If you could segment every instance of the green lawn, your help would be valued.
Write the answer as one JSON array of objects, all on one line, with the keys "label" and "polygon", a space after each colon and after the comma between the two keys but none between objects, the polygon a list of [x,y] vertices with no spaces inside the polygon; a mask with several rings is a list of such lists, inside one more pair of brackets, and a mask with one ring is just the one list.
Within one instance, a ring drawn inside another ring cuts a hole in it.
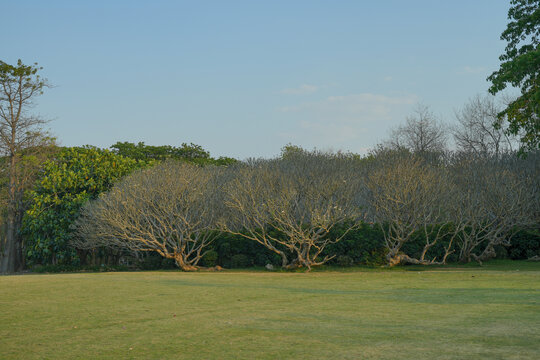
[{"label": "green lawn", "polygon": [[0,359],[339,359],[540,359],[540,263],[504,262],[495,265],[426,269],[407,267],[397,271],[358,269],[354,271],[319,271],[308,274],[304,273],[229,271],[218,273],[146,272],[0,276]]}]

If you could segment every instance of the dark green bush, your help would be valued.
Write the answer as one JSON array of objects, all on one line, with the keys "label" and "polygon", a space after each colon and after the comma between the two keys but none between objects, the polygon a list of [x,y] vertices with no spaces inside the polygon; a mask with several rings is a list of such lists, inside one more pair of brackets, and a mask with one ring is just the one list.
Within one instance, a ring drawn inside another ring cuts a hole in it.
[{"label": "dark green bush", "polygon": [[350,257],[346,255],[341,255],[337,257],[336,260],[337,265],[346,267],[354,265],[354,260]]},{"label": "dark green bush", "polygon": [[146,252],[140,260],[134,264],[135,267],[142,270],[150,270],[169,269],[173,269],[177,268],[173,259],[167,259],[163,257],[157,253],[153,252]]},{"label": "dark green bush", "polygon": [[66,264],[60,264],[54,265],[48,264],[50,265],[37,265],[32,268],[32,272],[37,273],[54,273],[77,272],[104,272],[123,271],[127,271],[132,270],[128,267],[123,265],[104,265],[82,266],[78,266]]},{"label": "dark green bush", "polygon": [[509,258],[515,260],[521,260],[530,258],[536,256],[540,255],[540,230],[521,230],[512,238],[511,242],[511,246],[507,249],[508,251]]},{"label": "dark green bush", "polygon": [[509,256],[507,247],[502,245],[497,245],[493,247],[496,253],[496,258],[499,259],[508,259]]},{"label": "dark green bush", "polygon": [[215,250],[211,250],[207,252],[206,253],[202,259],[202,265],[206,267],[213,267],[217,265],[217,261],[219,256],[217,252]]},{"label": "dark green bush", "polygon": [[[365,223],[363,223],[359,228],[346,234],[339,242],[328,245],[323,253],[322,257],[336,255],[328,264],[339,265],[338,260],[339,256],[346,256],[352,259],[353,264],[358,264],[375,266],[384,264],[386,251],[384,244],[384,238],[382,232],[378,226]],[[342,229],[336,228],[330,234],[331,238],[339,238],[342,234]]]},{"label": "dark green bush", "polygon": [[244,268],[253,266],[253,262],[251,260],[247,255],[241,254],[237,254],[232,256],[231,261],[231,268]]},{"label": "dark green bush", "polygon": [[221,234],[209,247],[218,254],[216,264],[225,268],[230,268],[235,267],[232,260],[235,255],[246,255],[250,260],[250,264],[246,266],[264,266],[269,263],[275,265],[281,265],[281,260],[279,256],[258,243],[254,241],[245,238],[241,236],[228,234]]},{"label": "dark green bush", "polygon": [[[382,231],[378,225],[364,223],[357,229],[346,234],[340,242],[329,244],[321,255],[321,260],[325,256],[334,256],[327,265],[344,266],[362,265],[379,266],[387,264],[386,255],[387,251]],[[271,264],[278,268],[282,265],[280,256],[258,243],[237,235],[225,234],[220,234],[216,240],[209,245],[209,250],[202,259],[200,264],[206,267],[212,267],[217,265],[227,268],[263,267],[267,264]],[[126,268],[126,266],[117,266],[119,260],[123,259],[122,264],[129,263],[131,269],[151,270],[166,269],[175,269],[174,260],[162,258],[159,254],[151,252],[147,253],[141,253],[138,259],[132,258],[125,254],[113,254],[109,251],[97,249],[92,259],[88,256],[87,261],[81,265],[47,265],[34,267],[33,272],[110,271]],[[540,231],[522,230],[514,236],[510,247],[497,246],[496,250],[498,258],[525,259],[540,254]],[[412,257],[419,257],[425,243],[425,237],[420,231],[407,243],[402,248],[403,252]],[[444,254],[444,248],[448,245],[449,237],[442,239],[428,251],[426,258],[441,260]],[[340,228],[335,228],[329,236],[336,238],[342,235]],[[454,262],[458,260],[455,253],[448,257],[447,262]],[[101,267],[100,263],[107,264]]]}]

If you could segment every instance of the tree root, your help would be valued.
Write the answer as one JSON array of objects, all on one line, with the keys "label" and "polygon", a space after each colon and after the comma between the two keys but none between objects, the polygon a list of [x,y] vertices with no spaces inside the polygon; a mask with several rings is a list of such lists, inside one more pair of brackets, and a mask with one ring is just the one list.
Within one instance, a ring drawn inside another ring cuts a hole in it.
[{"label": "tree root", "polygon": [[406,264],[427,265],[445,265],[445,263],[444,262],[440,262],[433,260],[421,260],[409,257],[408,255],[401,253],[394,256],[388,256],[387,258],[388,262],[388,266],[391,267],[401,264]]}]

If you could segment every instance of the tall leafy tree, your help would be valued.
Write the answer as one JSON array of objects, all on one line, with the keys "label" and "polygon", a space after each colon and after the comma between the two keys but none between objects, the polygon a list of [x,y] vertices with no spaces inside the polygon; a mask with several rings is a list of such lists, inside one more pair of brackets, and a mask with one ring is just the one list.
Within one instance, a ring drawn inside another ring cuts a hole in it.
[{"label": "tall leafy tree", "polygon": [[46,121],[29,111],[35,104],[35,99],[43,93],[43,89],[48,86],[47,81],[38,75],[38,71],[42,69],[36,65],[24,65],[20,59],[17,64],[13,66],[0,60],[0,148],[1,154],[6,161],[7,195],[6,218],[6,231],[0,254],[0,272],[13,272],[22,267],[22,248],[18,230],[23,209],[24,179],[26,175],[21,166],[23,155],[28,155],[32,149],[39,149],[46,144],[50,144],[50,139],[41,127]]},{"label": "tall leafy tree", "polygon": [[540,148],[540,17],[540,0],[512,0],[508,16],[510,21],[506,29],[501,35],[501,40],[507,41],[506,52],[499,57],[502,63],[499,70],[492,73],[487,79],[492,83],[489,91],[494,95],[504,89],[509,85],[520,88],[521,96],[509,103],[507,107],[499,114],[498,119],[499,126],[505,118],[509,122],[508,133],[521,136],[521,151]]}]

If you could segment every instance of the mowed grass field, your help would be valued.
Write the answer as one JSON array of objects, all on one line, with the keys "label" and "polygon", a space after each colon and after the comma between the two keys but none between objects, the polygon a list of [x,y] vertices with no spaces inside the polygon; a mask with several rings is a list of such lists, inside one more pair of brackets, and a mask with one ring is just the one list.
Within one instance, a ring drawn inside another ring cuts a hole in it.
[{"label": "mowed grass field", "polygon": [[5,276],[0,277],[0,358],[5,359],[540,359],[540,264],[514,262],[475,267],[434,269],[406,268],[397,271],[360,269],[345,272],[328,270],[309,273],[238,271],[186,273],[173,271],[165,272],[93,273]]}]

